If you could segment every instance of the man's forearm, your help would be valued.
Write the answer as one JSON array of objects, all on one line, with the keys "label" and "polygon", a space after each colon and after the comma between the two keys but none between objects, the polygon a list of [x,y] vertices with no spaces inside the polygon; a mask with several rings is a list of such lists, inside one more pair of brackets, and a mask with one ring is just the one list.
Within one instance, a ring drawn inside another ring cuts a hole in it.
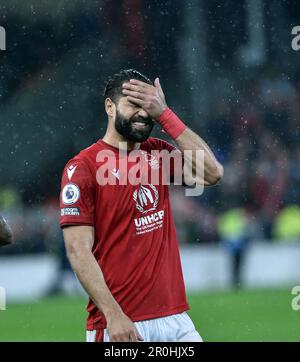
[{"label": "man's forearm", "polygon": [[[212,151],[205,141],[201,137],[191,130],[192,129],[187,128],[177,137],[175,141],[177,145],[181,152],[188,150],[194,151],[201,150],[204,152],[204,169],[203,173],[205,185],[211,185],[215,184],[222,178],[223,174],[223,168],[221,164],[217,160]],[[193,167],[193,173],[196,173],[196,158],[194,154],[193,155],[192,163]]]},{"label": "man's forearm", "polygon": [[5,220],[1,215],[0,218],[0,246],[2,246],[10,244],[12,241],[12,232],[9,226]]},{"label": "man's forearm", "polygon": [[72,267],[83,287],[94,302],[97,306],[104,314],[107,320],[108,319],[115,314],[122,312],[121,308],[112,295],[104,279],[102,272],[91,251],[86,249],[75,252],[67,253]]},{"label": "man's forearm", "polygon": [[[159,116],[157,120],[163,128],[164,130],[176,143],[181,152],[188,151],[192,151],[191,154],[185,153],[185,159],[192,167],[192,172],[193,174],[191,179],[195,177],[197,184],[212,185],[217,183],[223,175],[223,168],[219,162],[216,159],[212,151],[205,141],[198,135],[186,126],[170,108],[166,108],[163,113]],[[200,151],[199,150],[204,152],[203,170],[196,169],[198,167],[196,160],[196,151]]]}]

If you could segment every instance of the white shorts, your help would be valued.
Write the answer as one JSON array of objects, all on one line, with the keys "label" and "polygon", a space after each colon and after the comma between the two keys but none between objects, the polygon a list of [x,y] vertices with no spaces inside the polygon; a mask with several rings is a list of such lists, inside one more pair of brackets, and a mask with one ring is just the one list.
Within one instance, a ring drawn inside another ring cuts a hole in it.
[{"label": "white shorts", "polygon": [[[138,331],[143,338],[145,342],[202,342],[202,338],[196,330],[194,325],[192,321],[186,312],[176,314],[169,316],[148,320],[143,321],[135,322],[134,323]],[[86,342],[95,342],[96,336],[96,330],[91,331],[87,331],[86,336]],[[106,329],[104,329],[103,342],[109,342],[109,337]]]}]

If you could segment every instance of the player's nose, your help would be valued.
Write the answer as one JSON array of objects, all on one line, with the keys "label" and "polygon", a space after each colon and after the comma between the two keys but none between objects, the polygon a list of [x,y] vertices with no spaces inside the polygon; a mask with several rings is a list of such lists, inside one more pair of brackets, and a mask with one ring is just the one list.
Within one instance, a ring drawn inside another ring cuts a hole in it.
[{"label": "player's nose", "polygon": [[147,112],[145,110],[141,109],[140,110],[138,113],[140,117],[145,118],[149,118],[149,116]]}]

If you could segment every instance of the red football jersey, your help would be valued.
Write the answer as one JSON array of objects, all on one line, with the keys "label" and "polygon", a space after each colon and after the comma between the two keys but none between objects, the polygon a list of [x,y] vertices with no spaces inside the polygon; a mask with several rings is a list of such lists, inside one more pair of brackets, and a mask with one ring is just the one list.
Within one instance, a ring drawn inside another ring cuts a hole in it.
[{"label": "red football jersey", "polygon": [[[126,177],[136,162],[128,157],[128,153],[124,152],[120,156],[119,149],[100,140],[81,152],[68,162],[63,172],[60,199],[61,214],[60,223],[61,227],[72,225],[90,225],[95,227],[95,241],[93,247],[93,253],[102,271],[108,287],[125,314],[133,321],[138,321],[157,318],[182,312],[189,309],[186,297],[175,226],[170,206],[168,186],[163,184],[139,183],[135,185],[129,184],[121,184],[122,174],[127,173]],[[172,151],[176,148],[164,141],[150,137],[147,141],[141,143],[139,151],[146,162],[149,173],[151,169],[158,169],[161,178],[162,163],[151,155],[151,150],[164,150]],[[89,314],[87,322],[87,329],[92,330],[107,327],[105,317],[90,299],[87,308]],[[105,177],[115,180],[115,184],[101,184],[101,179]],[[101,168],[109,158],[117,160],[108,165],[106,172]],[[103,153],[107,154],[108,158],[103,158]]]}]

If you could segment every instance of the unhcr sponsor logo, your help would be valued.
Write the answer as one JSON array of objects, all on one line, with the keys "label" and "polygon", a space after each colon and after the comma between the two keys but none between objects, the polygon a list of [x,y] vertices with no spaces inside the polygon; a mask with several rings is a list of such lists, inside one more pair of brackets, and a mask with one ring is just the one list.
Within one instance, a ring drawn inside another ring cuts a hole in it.
[{"label": "unhcr sponsor logo", "polygon": [[164,211],[163,210],[153,213],[153,214],[138,218],[134,220],[135,222],[136,227],[140,227],[145,225],[149,225],[154,223],[158,221],[163,219],[164,215]]}]

